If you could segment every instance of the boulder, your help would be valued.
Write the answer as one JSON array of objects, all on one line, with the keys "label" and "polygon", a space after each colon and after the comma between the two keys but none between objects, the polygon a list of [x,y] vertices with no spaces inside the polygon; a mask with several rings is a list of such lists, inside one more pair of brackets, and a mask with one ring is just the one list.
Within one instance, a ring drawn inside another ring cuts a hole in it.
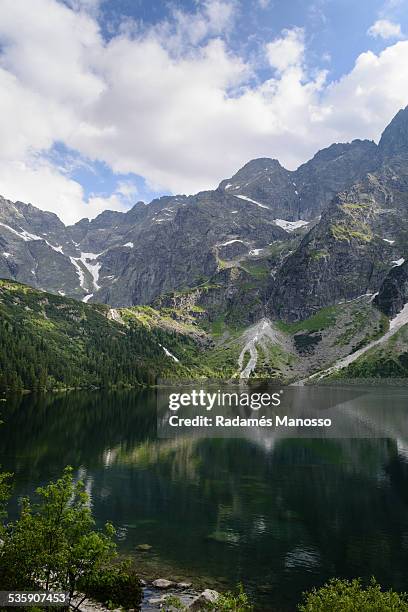
[{"label": "boulder", "polygon": [[216,591],[211,589],[205,589],[199,596],[194,599],[188,607],[188,610],[195,611],[205,610],[207,605],[207,604],[216,602],[220,594]]}]

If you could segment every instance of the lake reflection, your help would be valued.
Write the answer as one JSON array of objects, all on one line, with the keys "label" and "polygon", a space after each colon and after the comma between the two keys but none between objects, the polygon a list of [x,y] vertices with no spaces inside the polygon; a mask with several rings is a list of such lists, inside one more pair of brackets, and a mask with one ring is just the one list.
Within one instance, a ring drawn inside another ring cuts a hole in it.
[{"label": "lake reflection", "polygon": [[[301,592],[334,576],[376,578],[385,586],[408,591],[408,438],[403,431],[408,394],[404,389],[389,389],[358,397],[351,409],[357,420],[369,419],[378,436],[384,424],[384,414],[391,413],[385,431],[388,438],[315,440],[277,439],[213,439],[184,437],[173,440],[156,440],[156,401],[154,392],[86,393],[17,399],[1,406],[0,463],[4,469],[15,473],[15,492],[9,511],[15,516],[19,497],[60,474],[66,464],[71,464],[86,483],[98,523],[110,520],[117,526],[121,550],[133,555],[146,572],[161,573],[164,577],[199,578],[212,585],[224,588],[242,581],[261,610],[293,611]],[[371,401],[383,415],[380,423],[370,412]],[[146,543],[152,546],[151,552],[139,552],[137,546]]]}]

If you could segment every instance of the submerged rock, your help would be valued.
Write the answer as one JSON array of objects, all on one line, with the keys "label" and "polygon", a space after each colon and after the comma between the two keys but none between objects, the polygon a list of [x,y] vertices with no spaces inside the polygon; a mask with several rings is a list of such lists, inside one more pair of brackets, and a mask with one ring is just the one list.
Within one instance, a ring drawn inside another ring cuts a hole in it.
[{"label": "submerged rock", "polygon": [[152,585],[157,588],[162,589],[166,589],[176,585],[175,584],[173,581],[172,581],[165,579],[156,579],[156,580],[152,582]]},{"label": "submerged rock", "polygon": [[152,605],[156,605],[161,604],[165,602],[166,598],[165,596],[161,596],[160,598],[153,598],[149,599],[149,604]]},{"label": "submerged rock", "polygon": [[140,551],[144,551],[146,552],[152,549],[152,546],[148,544],[140,544],[135,548]]}]

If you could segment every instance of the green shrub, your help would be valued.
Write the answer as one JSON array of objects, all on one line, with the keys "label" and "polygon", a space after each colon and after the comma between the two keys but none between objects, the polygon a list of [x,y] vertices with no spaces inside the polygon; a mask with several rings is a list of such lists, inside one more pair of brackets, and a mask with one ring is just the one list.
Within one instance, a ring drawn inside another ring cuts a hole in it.
[{"label": "green shrub", "polygon": [[134,608],[138,608],[142,598],[142,589],[141,584],[135,572],[131,568],[129,562],[125,561],[117,564],[98,569],[97,572],[85,581],[80,581],[79,587],[86,595],[106,604],[113,604],[114,607]]},{"label": "green shrub", "polygon": [[86,492],[84,482],[74,482],[72,469],[67,467],[57,481],[37,489],[39,503],[32,504],[29,499],[23,499],[20,517],[14,523],[8,523],[2,534],[3,543],[0,549],[0,585],[8,590],[36,590],[37,585],[43,585],[45,590],[63,591],[69,593],[70,600],[78,594],[79,581],[95,575],[116,557],[116,547],[113,541],[114,529],[110,524],[106,524],[103,531],[94,531],[95,522],[89,506],[89,498]]},{"label": "green shrub", "polygon": [[391,590],[387,591],[382,591],[380,585],[373,579],[367,587],[364,587],[359,579],[349,580],[331,579],[326,585],[318,589],[314,589],[309,593],[305,593],[305,603],[298,605],[299,612],[408,612],[408,596],[405,594],[400,594]]},{"label": "green shrub", "polygon": [[239,584],[236,592],[229,591],[220,595],[215,603],[209,604],[208,609],[220,612],[251,612],[253,608],[249,601],[248,597],[244,591],[242,584]]}]

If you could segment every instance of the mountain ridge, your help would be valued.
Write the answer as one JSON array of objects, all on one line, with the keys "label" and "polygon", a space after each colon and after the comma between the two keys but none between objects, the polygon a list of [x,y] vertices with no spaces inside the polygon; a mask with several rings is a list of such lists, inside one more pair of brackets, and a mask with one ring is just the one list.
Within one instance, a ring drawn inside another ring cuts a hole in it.
[{"label": "mountain ridge", "polygon": [[[126,212],[105,211],[92,220],[82,219],[72,226],[65,226],[54,213],[42,211],[29,204],[0,199],[0,275],[54,293],[93,303],[105,303],[118,307],[152,303],[162,295],[191,290],[215,278],[223,289],[222,308],[261,302],[254,312],[288,321],[300,320],[327,306],[378,291],[397,261],[405,260],[408,229],[407,205],[408,177],[405,150],[408,145],[408,107],[399,112],[385,129],[378,145],[372,141],[356,139],[349,143],[336,143],[316,153],[313,158],[293,171],[286,170],[276,159],[262,158],[251,160],[230,178],[222,180],[216,189],[192,195],[164,196],[146,204],[139,202]],[[223,270],[238,270],[229,280],[221,281]],[[251,320],[250,313],[245,305],[243,319]]]}]

